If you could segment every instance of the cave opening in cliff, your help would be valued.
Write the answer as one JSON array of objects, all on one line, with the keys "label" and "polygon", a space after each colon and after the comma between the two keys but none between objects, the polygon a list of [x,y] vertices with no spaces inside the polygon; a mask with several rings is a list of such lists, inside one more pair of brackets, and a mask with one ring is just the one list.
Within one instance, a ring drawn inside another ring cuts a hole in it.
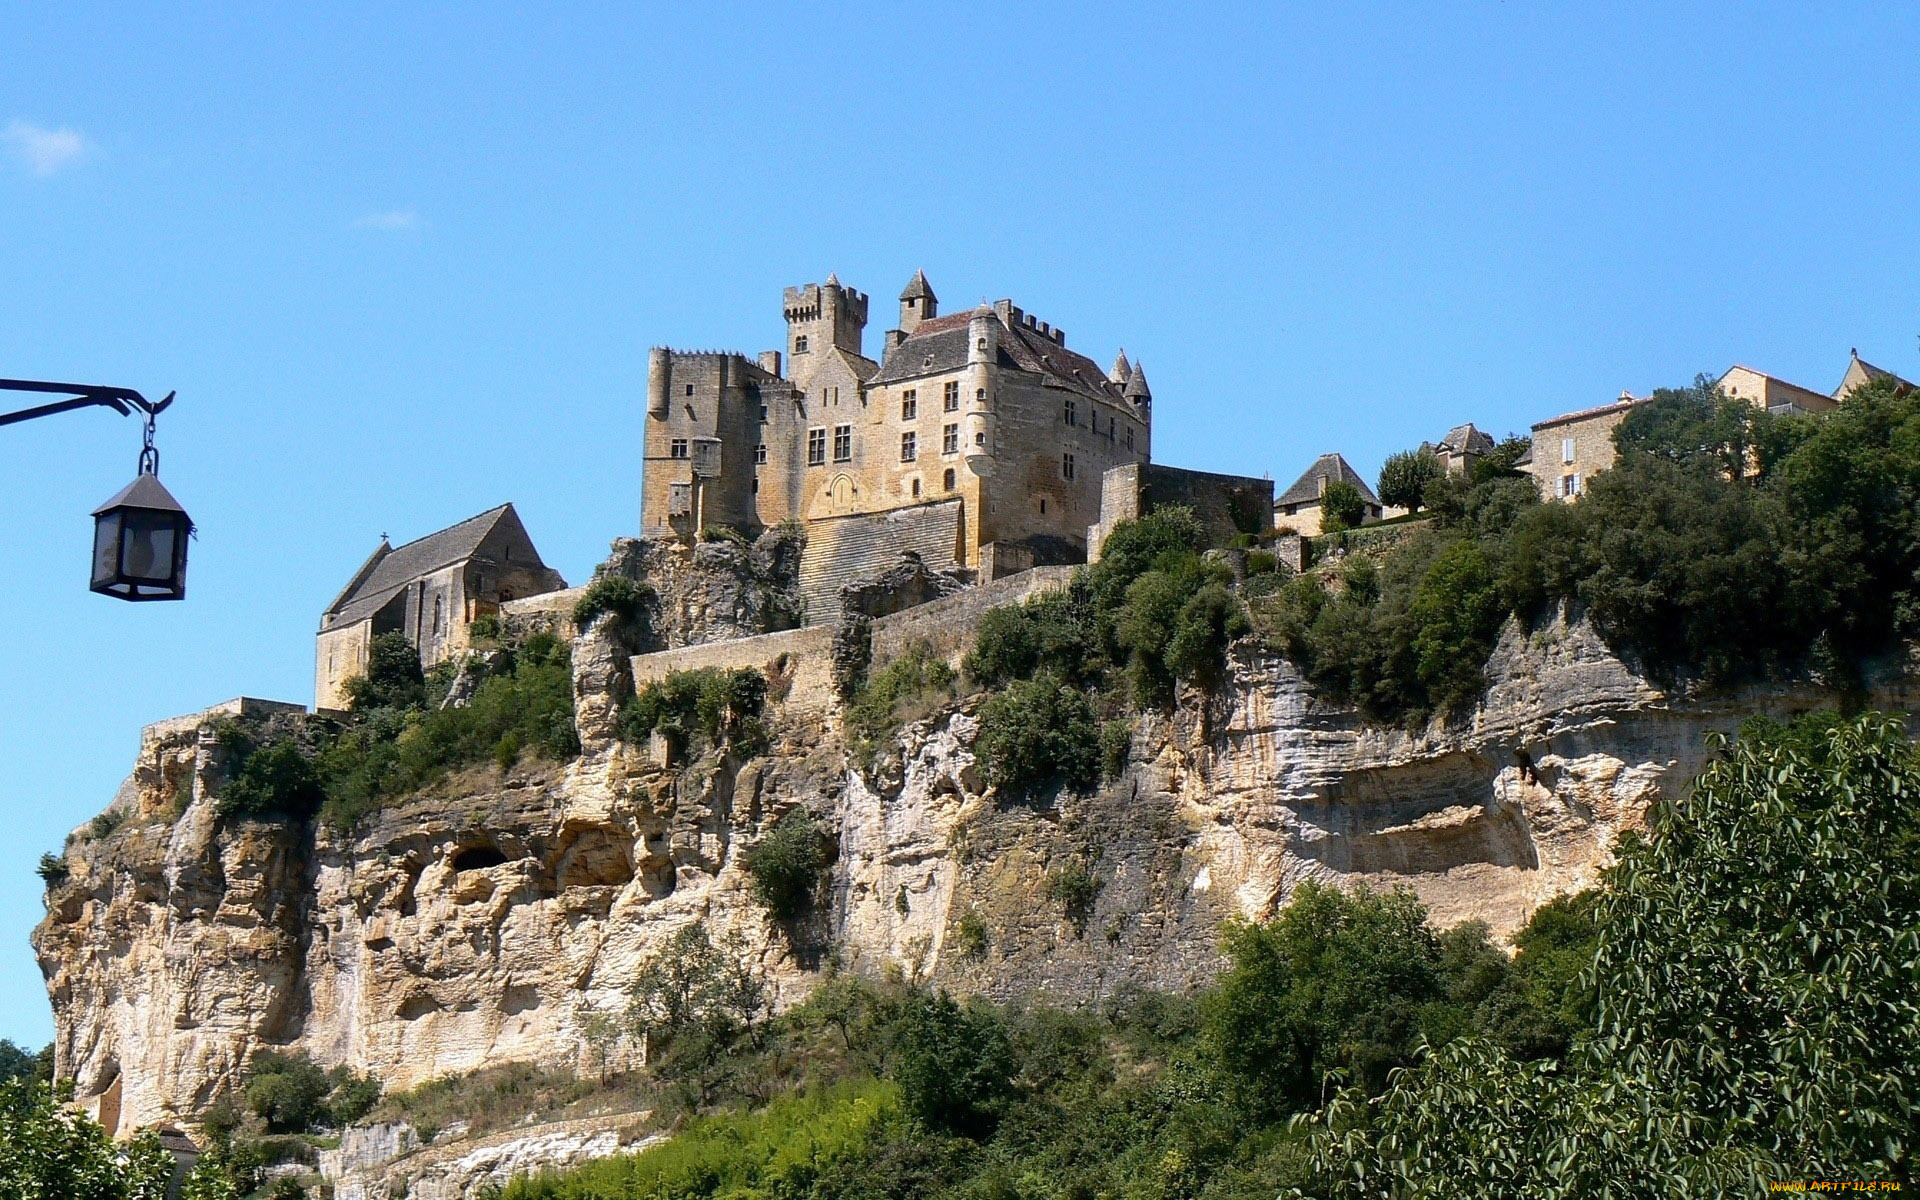
[{"label": "cave opening in cliff", "polygon": [[479,846],[458,851],[453,860],[453,869],[457,872],[480,870],[500,865],[508,861],[507,856],[494,846]]}]

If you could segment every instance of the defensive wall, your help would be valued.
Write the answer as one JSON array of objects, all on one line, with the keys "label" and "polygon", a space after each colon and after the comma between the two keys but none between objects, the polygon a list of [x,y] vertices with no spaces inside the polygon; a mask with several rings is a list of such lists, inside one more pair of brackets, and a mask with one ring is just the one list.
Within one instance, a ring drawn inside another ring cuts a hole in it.
[{"label": "defensive wall", "polygon": [[[639,655],[630,660],[635,688],[666,678],[670,672],[712,668],[721,669],[754,668],[768,677],[770,696],[787,704],[824,708],[834,700],[832,651],[835,631],[833,624],[815,624],[792,630]],[[1076,567],[1043,567],[967,590],[871,621],[872,661],[875,667],[906,652],[911,645],[924,645],[933,654],[956,663],[971,646],[978,623],[986,611],[1066,588]]]},{"label": "defensive wall", "polygon": [[1237,534],[1262,535],[1272,527],[1274,485],[1270,479],[1211,473],[1147,463],[1131,463],[1107,469],[1101,481],[1100,521],[1088,529],[1088,561],[1096,561],[1106,538],[1119,523],[1137,519],[1157,509],[1182,505],[1192,510],[1214,546],[1231,544]]},{"label": "defensive wall", "polygon": [[850,582],[879,575],[900,561],[904,552],[914,552],[931,572],[953,571],[961,532],[962,510],[959,500],[947,500],[880,513],[839,516],[808,521],[800,568],[800,586],[808,624],[834,625],[840,614],[839,596],[841,588]]}]

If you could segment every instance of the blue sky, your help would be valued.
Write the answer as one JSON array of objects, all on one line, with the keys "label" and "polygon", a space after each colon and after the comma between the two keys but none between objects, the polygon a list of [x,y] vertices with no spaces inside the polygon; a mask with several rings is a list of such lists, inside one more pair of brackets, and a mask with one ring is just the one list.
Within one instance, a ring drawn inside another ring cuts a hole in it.
[{"label": "blue sky", "polygon": [[6,5],[0,57],[0,376],[76,379],[181,394],[161,423],[162,476],[200,523],[187,604],[131,607],[87,594],[88,512],[134,473],[137,425],[99,410],[0,431],[0,1019],[0,1036],[36,1046],[51,1036],[51,1014],[25,938],[42,911],[33,861],[105,805],[130,767],[141,725],[238,695],[309,699],[316,616],[384,531],[400,542],[512,499],[550,562],[576,582],[636,524],[646,348],[653,343],[755,350],[780,345],[779,290],[832,272],[875,297],[874,347],[912,270],[924,267],[948,309],[1009,295],[1102,363],[1121,347],[1144,361],[1156,390],[1156,457],[1179,465],[1290,478],[1322,451],[1339,449],[1370,477],[1384,456],[1470,419],[1495,432],[1742,362],[1826,391],[1855,347],[1877,364],[1920,378],[1920,94],[1911,81],[1920,17],[1912,6],[1583,7],[1500,4],[1214,8],[1028,5],[559,7]]}]

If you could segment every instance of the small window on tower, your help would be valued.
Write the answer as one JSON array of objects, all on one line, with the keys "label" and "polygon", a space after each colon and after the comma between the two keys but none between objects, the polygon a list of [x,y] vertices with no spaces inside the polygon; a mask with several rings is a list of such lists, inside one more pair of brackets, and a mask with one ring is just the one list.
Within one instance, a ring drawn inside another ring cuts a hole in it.
[{"label": "small window on tower", "polygon": [[674,459],[686,459],[690,457],[689,443],[688,439],[678,438],[670,440],[670,457]]},{"label": "small window on tower", "polygon": [[1128,450],[1134,449],[1134,431],[1132,427],[1128,426],[1126,431],[1125,444]]},{"label": "small window on tower", "polygon": [[980,403],[984,403],[986,399],[986,389],[980,388],[976,390],[976,402]]},{"label": "small window on tower", "polygon": [[947,412],[954,412],[959,410],[959,400],[960,384],[956,381],[945,383],[943,390],[943,410]]},{"label": "small window on tower", "polygon": [[917,390],[910,389],[902,392],[901,409],[901,420],[912,420],[917,418]]},{"label": "small window on tower", "polygon": [[759,421],[763,423],[768,422],[770,414],[769,406],[762,403],[759,407]]},{"label": "small window on tower", "polygon": [[684,390],[684,395],[690,397],[695,394],[695,385],[690,383],[685,385]]},{"label": "small window on tower", "polygon": [[985,431],[977,431],[975,437],[975,444],[979,447],[985,447],[987,444],[987,436]]},{"label": "small window on tower", "polygon": [[754,462],[757,464],[766,464],[768,460],[768,447],[763,443],[756,445],[754,449]]},{"label": "small window on tower", "polygon": [[809,338],[805,335],[799,335],[794,338],[793,352],[796,354],[809,353]]}]

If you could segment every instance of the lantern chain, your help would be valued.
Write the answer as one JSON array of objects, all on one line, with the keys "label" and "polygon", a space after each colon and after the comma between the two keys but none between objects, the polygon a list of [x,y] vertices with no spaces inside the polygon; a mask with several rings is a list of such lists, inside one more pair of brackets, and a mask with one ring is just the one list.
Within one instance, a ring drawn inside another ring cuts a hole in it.
[{"label": "lantern chain", "polygon": [[155,427],[155,414],[148,410],[145,420],[142,449],[139,462],[139,469],[142,474],[157,476],[159,457],[154,441]]}]

